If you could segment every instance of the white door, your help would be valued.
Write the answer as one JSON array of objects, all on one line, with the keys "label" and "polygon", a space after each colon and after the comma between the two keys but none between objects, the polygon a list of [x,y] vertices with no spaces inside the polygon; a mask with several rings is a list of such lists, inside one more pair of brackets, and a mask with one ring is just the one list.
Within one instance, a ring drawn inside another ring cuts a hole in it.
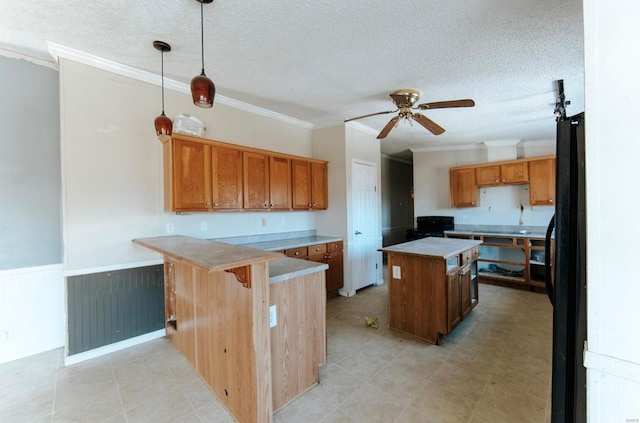
[{"label": "white door", "polygon": [[377,273],[378,241],[380,234],[377,222],[379,205],[377,200],[376,183],[376,167],[372,165],[356,162],[352,163],[352,231],[351,238],[353,247],[350,248],[351,254],[353,289],[356,290],[377,283]]}]

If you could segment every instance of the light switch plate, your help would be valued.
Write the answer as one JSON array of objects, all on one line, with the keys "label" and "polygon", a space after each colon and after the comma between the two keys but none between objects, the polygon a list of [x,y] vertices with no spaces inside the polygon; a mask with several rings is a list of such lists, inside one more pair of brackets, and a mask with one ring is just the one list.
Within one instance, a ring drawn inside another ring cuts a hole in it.
[{"label": "light switch plate", "polygon": [[271,305],[269,308],[269,321],[270,327],[273,327],[277,325],[277,318],[276,305]]},{"label": "light switch plate", "polygon": [[401,267],[399,266],[394,266],[396,265],[392,266],[392,277],[395,279],[401,279]]}]

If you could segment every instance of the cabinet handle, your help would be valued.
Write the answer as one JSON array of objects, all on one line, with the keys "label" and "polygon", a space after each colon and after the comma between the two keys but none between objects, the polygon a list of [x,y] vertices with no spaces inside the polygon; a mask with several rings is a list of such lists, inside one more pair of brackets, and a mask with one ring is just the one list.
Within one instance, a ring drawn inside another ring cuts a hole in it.
[{"label": "cabinet handle", "polygon": [[268,207],[268,203],[265,202],[264,205],[265,208]]},{"label": "cabinet handle", "polygon": [[271,208],[274,207],[273,203],[271,203],[270,206]]},{"label": "cabinet handle", "polygon": [[209,206],[212,204],[209,202],[207,202],[206,205]]},{"label": "cabinet handle", "polygon": [[326,254],[324,258],[328,260],[329,259],[331,259],[331,256],[327,255]]},{"label": "cabinet handle", "polygon": [[298,256],[299,254],[299,252],[295,252],[294,255]]},{"label": "cabinet handle", "polygon": [[502,179],[503,184],[505,182],[507,181],[504,179]]},{"label": "cabinet handle", "polygon": [[316,207],[316,203],[314,203],[313,202],[312,207]]},{"label": "cabinet handle", "polygon": [[310,204],[309,202],[308,207],[311,208],[312,206],[311,202]]},{"label": "cabinet handle", "polygon": [[498,183],[501,181],[498,179],[496,179],[495,182]]},{"label": "cabinet handle", "polygon": [[553,203],[553,200],[551,199],[550,198],[549,203]]},{"label": "cabinet handle", "polygon": [[218,207],[219,205],[219,203],[214,203],[214,207]]}]

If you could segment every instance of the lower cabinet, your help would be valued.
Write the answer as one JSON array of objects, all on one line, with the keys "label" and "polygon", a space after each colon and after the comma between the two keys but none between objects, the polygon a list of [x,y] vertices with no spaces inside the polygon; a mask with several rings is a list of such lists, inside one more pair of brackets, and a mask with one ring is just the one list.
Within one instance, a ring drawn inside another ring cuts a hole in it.
[{"label": "lower cabinet", "polygon": [[472,270],[476,268],[478,262],[474,261],[452,270],[448,272],[447,276],[448,298],[448,327],[450,331],[465,318],[471,311],[478,301],[477,292],[477,278]]},{"label": "lower cabinet", "polygon": [[310,245],[306,247],[301,247],[284,250],[284,253],[289,257],[303,259],[316,262],[328,264],[329,268],[326,272],[326,286],[327,298],[338,294],[339,289],[343,287],[344,283],[343,245],[342,241],[336,242]]},{"label": "lower cabinet", "polygon": [[455,328],[460,323],[462,319],[461,294],[461,287],[458,269],[455,269],[447,274],[447,283],[448,293],[447,297],[448,313],[448,319],[447,324],[449,332]]}]

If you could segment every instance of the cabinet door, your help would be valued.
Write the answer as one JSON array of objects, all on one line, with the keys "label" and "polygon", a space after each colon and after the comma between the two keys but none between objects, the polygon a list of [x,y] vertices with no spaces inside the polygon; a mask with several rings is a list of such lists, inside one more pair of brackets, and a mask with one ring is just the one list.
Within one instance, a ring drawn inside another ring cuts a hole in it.
[{"label": "cabinet door", "polygon": [[463,319],[470,313],[472,308],[471,293],[471,262],[461,268],[459,272],[460,290],[461,314]]},{"label": "cabinet door", "polygon": [[291,167],[292,165],[292,182],[293,186],[292,191],[292,208],[297,209],[307,209],[311,208],[311,169],[310,162],[299,160],[292,160]]},{"label": "cabinet door", "polygon": [[337,293],[339,289],[343,287],[344,283],[344,276],[343,253],[342,251],[327,253],[327,264],[330,266],[326,273],[326,287],[327,295],[333,295]]},{"label": "cabinet door", "polygon": [[174,138],[172,155],[173,159],[173,210],[206,210],[210,208],[211,202],[211,167],[210,148],[208,145]]},{"label": "cabinet door", "polygon": [[555,205],[555,183],[556,173],[555,159],[551,158],[550,159],[536,160],[529,161],[530,203],[532,206],[545,205]]},{"label": "cabinet door", "polygon": [[269,207],[269,159],[267,155],[253,152],[244,152],[244,209],[264,209]]},{"label": "cabinet door", "polygon": [[462,319],[460,295],[460,284],[458,270],[447,273],[447,285],[448,291],[447,295],[448,309],[448,331],[450,332]]},{"label": "cabinet door", "polygon": [[290,159],[284,157],[274,156],[269,157],[270,166],[269,169],[270,189],[269,193],[270,203],[269,202],[270,208],[277,209],[291,209],[291,166]]},{"label": "cabinet door", "polygon": [[328,205],[328,192],[327,164],[323,163],[311,162],[311,207],[314,209],[327,209]]},{"label": "cabinet door", "polygon": [[501,179],[501,183],[506,184],[523,184],[529,182],[528,175],[528,168],[526,160],[525,162],[520,162],[505,164],[500,166]]},{"label": "cabinet door", "polygon": [[475,170],[476,186],[489,186],[498,185],[501,183],[500,166],[496,165],[492,166],[484,166],[476,168]]},{"label": "cabinet door", "polygon": [[450,171],[451,187],[451,205],[454,207],[475,207],[477,204],[477,188],[475,182],[475,169],[473,168]]},{"label": "cabinet door", "polygon": [[241,209],[243,204],[243,188],[242,183],[243,171],[242,173],[243,165],[242,151],[232,148],[212,146],[212,191],[213,209]]}]

